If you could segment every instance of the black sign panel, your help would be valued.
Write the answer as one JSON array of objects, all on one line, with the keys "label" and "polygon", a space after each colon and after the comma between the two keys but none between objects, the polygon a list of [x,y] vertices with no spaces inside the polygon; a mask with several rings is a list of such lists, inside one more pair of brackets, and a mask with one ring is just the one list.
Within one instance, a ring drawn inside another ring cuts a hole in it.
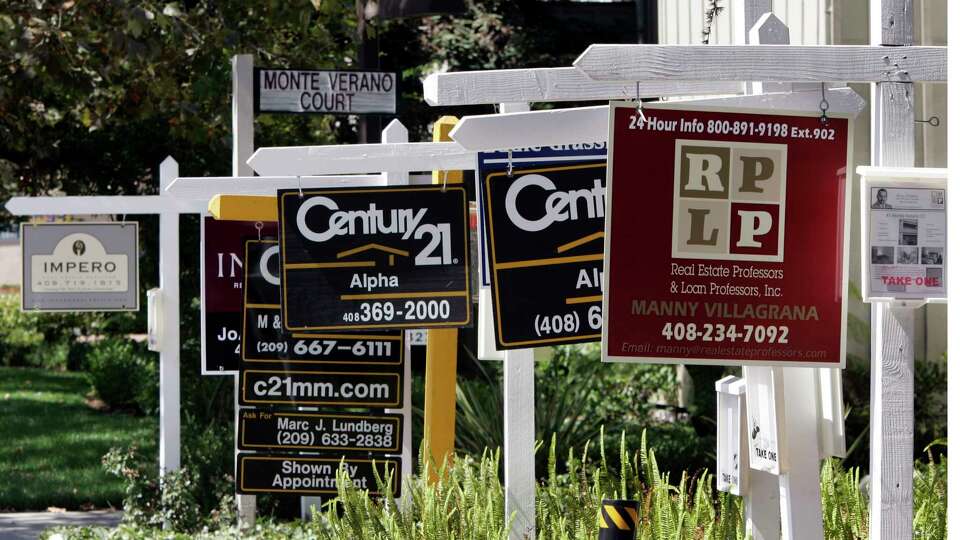
[{"label": "black sign panel", "polygon": [[244,310],[242,356],[247,368],[269,364],[281,364],[302,368],[337,365],[363,371],[357,366],[369,366],[372,371],[382,371],[382,366],[396,366],[389,371],[399,370],[403,359],[403,332],[356,334],[292,334],[284,331],[281,322],[279,267],[279,245],[276,240],[246,241],[245,260]]},{"label": "black sign panel", "polygon": [[[341,465],[341,457],[314,457],[272,456],[253,454],[237,454],[236,470],[239,477],[238,492],[244,494],[277,493],[308,495],[337,494],[337,473]],[[344,467],[354,487],[369,490],[371,495],[383,495],[378,488],[374,469],[384,483],[390,477],[390,493],[395,497],[399,496],[400,474],[400,460],[396,458],[380,458],[375,460],[355,458],[342,458]]]},{"label": "black sign panel", "polygon": [[401,452],[402,426],[402,415],[382,414],[359,415],[255,410],[241,410],[238,443],[239,450],[258,450],[266,452],[289,451],[321,451],[379,453],[397,453]]},{"label": "black sign panel", "polygon": [[283,322],[289,331],[349,329],[450,327],[468,325],[471,317],[468,253],[468,215],[466,191],[462,186],[401,186],[346,189],[282,190],[278,192],[281,239],[281,270]]},{"label": "black sign panel", "polygon": [[391,408],[400,406],[402,397],[401,373],[397,371],[370,372],[348,371],[292,371],[280,369],[246,369],[245,364],[241,364],[241,394],[239,400],[240,405],[274,404],[305,406],[335,406],[378,407]]},{"label": "black sign panel", "polygon": [[522,348],[552,344],[599,341],[602,318],[601,300],[606,162],[516,167],[511,178],[505,170],[484,174],[485,221],[493,279],[492,283],[497,344],[500,349]]}]

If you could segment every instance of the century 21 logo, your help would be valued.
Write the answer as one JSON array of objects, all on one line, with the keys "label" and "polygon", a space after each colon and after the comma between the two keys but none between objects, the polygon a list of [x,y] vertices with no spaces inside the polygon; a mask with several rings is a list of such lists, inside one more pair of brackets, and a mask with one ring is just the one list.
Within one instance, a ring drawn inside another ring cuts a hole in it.
[{"label": "century 21 logo", "polygon": [[783,250],[787,154],[785,145],[684,140],[677,140],[675,159],[673,232],[672,257],[677,258],[699,258],[728,260],[783,261]]},{"label": "century 21 logo", "polygon": [[[401,240],[406,241],[412,238],[416,240],[428,237],[428,243],[415,257],[415,266],[444,265],[456,264],[452,257],[451,223],[424,223],[428,208],[380,209],[372,201],[365,210],[341,210],[335,200],[325,196],[316,196],[308,199],[299,208],[296,215],[296,225],[302,236],[309,241],[321,243],[338,236],[351,235],[401,235]],[[311,228],[307,221],[307,215],[314,207],[323,207],[331,212],[327,219],[326,228],[318,231]]]}]

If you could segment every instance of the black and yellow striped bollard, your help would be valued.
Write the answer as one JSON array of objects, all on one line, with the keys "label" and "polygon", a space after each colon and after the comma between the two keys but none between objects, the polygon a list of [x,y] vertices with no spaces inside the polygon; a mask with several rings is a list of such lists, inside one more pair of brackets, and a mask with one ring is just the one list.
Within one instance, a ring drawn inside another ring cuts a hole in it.
[{"label": "black and yellow striped bollard", "polygon": [[598,540],[635,540],[639,524],[639,501],[631,500],[603,499],[601,505]]}]

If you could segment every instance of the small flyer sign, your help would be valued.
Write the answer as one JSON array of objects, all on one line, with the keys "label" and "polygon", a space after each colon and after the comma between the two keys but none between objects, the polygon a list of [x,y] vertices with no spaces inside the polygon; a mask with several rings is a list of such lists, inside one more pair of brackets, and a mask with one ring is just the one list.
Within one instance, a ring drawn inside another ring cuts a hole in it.
[{"label": "small flyer sign", "polygon": [[468,212],[466,192],[462,186],[441,186],[437,185],[305,190],[279,190],[278,195],[280,225],[281,285],[284,328],[290,331],[448,327],[466,326],[471,322],[470,283],[468,253]]},{"label": "small flyer sign", "polygon": [[605,208],[606,145],[601,143],[542,149],[522,149],[507,157],[501,152],[479,155],[479,159],[486,244],[491,269],[497,349],[505,349],[596,341],[600,339],[604,212]]},{"label": "small flyer sign", "polygon": [[400,459],[391,457],[368,459],[341,457],[319,457],[275,456],[239,453],[237,457],[236,469],[239,479],[237,484],[238,492],[244,494],[275,493],[310,495],[335,495],[337,491],[337,473],[342,464],[354,487],[363,490],[368,490],[370,495],[382,495],[375,480],[378,475],[383,482],[390,480],[390,493],[395,497],[399,496],[400,486]]},{"label": "small flyer sign", "polygon": [[946,296],[946,252],[947,230],[946,171],[942,169],[891,169],[860,166],[857,171],[863,176],[861,199],[863,221],[862,242],[864,253],[862,261],[865,296],[866,301],[888,301],[892,299],[917,300],[944,300]]},{"label": "small flyer sign", "polygon": [[279,243],[275,240],[247,240],[245,249],[243,334],[241,356],[248,368],[266,364],[279,364],[301,368],[313,366],[341,367],[356,370],[363,366],[382,371],[382,366],[394,366],[399,370],[403,360],[404,331],[330,334],[292,334],[283,330],[281,318],[279,267]]},{"label": "small flyer sign", "polygon": [[398,81],[397,74],[392,72],[372,71],[299,70],[257,68],[254,72],[254,100],[256,113],[375,114],[395,114],[397,107]]},{"label": "small flyer sign", "polygon": [[201,232],[201,366],[203,375],[236,375],[240,356],[243,316],[244,240],[262,237],[277,237],[277,222],[265,222],[218,220],[211,217],[204,217]]},{"label": "small flyer sign", "polygon": [[22,279],[21,308],[25,311],[135,311],[139,309],[139,261],[138,222],[111,222],[107,223],[65,223],[21,224]]},{"label": "small flyer sign", "polygon": [[254,450],[267,452],[290,451],[399,453],[401,449],[402,427],[403,416],[393,414],[370,414],[360,415],[296,412],[273,411],[261,409],[245,409],[240,411],[240,423],[237,443],[240,450]]},{"label": "small flyer sign", "polygon": [[691,104],[645,105],[645,118],[638,117],[635,103],[612,103],[605,240],[602,355],[605,361],[702,364],[843,367],[845,360],[849,198],[848,170],[851,133],[845,116],[832,116],[826,126],[813,111],[758,112]]}]

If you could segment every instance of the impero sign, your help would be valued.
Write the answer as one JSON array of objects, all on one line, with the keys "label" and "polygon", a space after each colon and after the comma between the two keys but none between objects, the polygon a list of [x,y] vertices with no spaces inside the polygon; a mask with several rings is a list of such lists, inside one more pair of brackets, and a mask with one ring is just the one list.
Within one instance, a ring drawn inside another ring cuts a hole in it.
[{"label": "impero sign", "polygon": [[257,68],[255,72],[255,113],[275,112],[337,114],[396,114],[398,77],[395,73],[374,71],[341,71],[269,69]]},{"label": "impero sign", "polygon": [[811,112],[772,114],[678,105],[647,107],[646,121],[636,118],[636,104],[614,104],[611,109],[611,152],[607,196],[603,355],[605,361],[843,367],[845,352],[849,188],[847,180],[850,142],[847,118],[831,117],[826,126]]},{"label": "impero sign", "polygon": [[604,144],[587,144],[577,148],[525,149],[514,153],[509,162],[515,164],[512,172],[507,170],[507,160],[485,154],[479,156],[483,192],[485,227],[491,267],[497,347],[502,349],[564,343],[596,341],[600,339],[603,229],[605,206],[606,150]]},{"label": "impero sign", "polygon": [[400,187],[311,190],[282,190],[278,192],[281,239],[281,284],[284,327],[291,331],[378,328],[415,328],[464,326],[471,321],[468,251],[468,220],[466,193],[461,186],[398,186]]},{"label": "impero sign", "polygon": [[138,238],[138,223],[121,222],[117,223],[71,223],[21,224],[22,275],[21,308],[26,311],[135,311],[139,309]]}]

